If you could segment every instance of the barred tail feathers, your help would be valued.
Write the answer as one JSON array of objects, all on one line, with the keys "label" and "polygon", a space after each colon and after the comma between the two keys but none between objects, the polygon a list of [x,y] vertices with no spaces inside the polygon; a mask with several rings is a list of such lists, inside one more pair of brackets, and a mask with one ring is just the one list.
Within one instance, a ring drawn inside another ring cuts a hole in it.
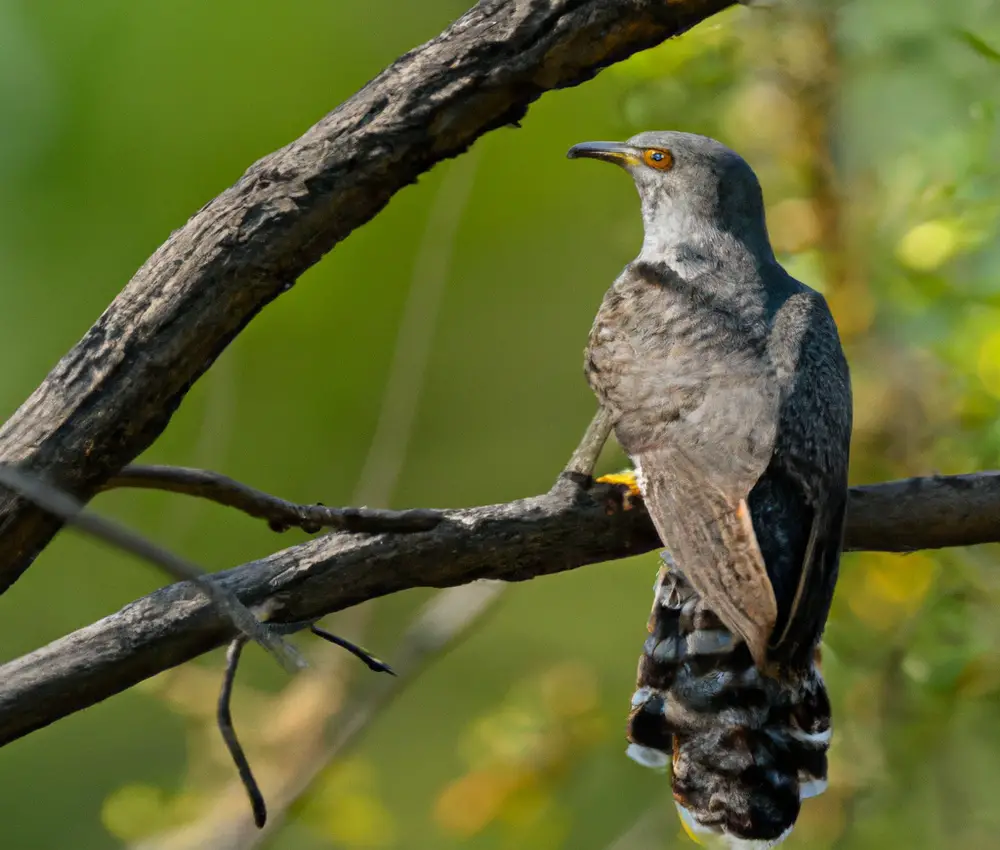
[{"label": "barred tail feathers", "polygon": [[798,816],[801,801],[823,792],[826,785],[826,756],[831,734],[829,699],[818,667],[778,676],[762,675],[755,667],[745,643],[736,642],[714,614],[708,610],[667,555],[656,584],[656,597],[648,626],[649,633],[639,665],[637,687],[628,721],[629,756],[644,766],[664,769],[671,764],[673,793],[685,828],[700,840],[716,838],[728,850],[763,850],[776,846],[788,836]]}]

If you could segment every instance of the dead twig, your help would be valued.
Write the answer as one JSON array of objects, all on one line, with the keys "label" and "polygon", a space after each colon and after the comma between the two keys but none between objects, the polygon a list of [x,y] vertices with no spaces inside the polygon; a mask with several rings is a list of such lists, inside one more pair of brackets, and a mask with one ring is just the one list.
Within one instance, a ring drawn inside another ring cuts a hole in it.
[{"label": "dead twig", "polygon": [[431,530],[442,520],[442,512],[428,509],[388,510],[360,507],[333,508],[318,503],[311,505],[297,504],[258,490],[222,474],[206,470],[171,466],[133,465],[125,468],[102,486],[101,491],[122,488],[152,489],[182,494],[204,499],[242,511],[252,517],[266,520],[272,529],[280,532],[295,526],[312,534],[328,527],[354,533],[405,533]]},{"label": "dead twig", "polygon": [[158,566],[175,580],[191,582],[218,608],[223,617],[229,620],[235,630],[264,647],[288,670],[300,669],[305,663],[300,654],[271,629],[259,621],[234,593],[207,576],[197,566],[150,541],[124,526],[85,510],[82,503],[33,475],[11,466],[0,465],[0,485],[14,491],[83,532]]}]

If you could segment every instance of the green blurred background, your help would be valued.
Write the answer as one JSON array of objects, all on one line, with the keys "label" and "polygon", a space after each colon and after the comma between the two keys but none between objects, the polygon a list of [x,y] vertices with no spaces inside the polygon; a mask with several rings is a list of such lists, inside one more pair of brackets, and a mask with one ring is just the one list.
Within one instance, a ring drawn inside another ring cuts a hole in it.
[{"label": "green blurred background", "polygon": [[[665,127],[713,134],[744,154],[762,177],[774,243],[789,269],[828,294],[850,352],[856,401],[853,481],[1000,466],[1000,157],[1000,10],[992,0],[859,0],[782,9],[734,9],[574,90],[545,95],[518,129],[497,130],[402,193],[252,323],[197,385],[145,460],[213,468],[293,500],[396,506],[460,506],[508,500],[547,489],[595,409],[581,372],[581,349],[603,291],[640,243],[635,191],[621,172],[563,159],[571,144]],[[431,37],[466,9],[469,0],[288,0],[140,3],[121,0],[0,0],[0,416],[13,411],[165,237],[259,157],[291,140],[404,51]],[[657,561],[653,555],[517,585],[493,596],[472,631],[440,652],[313,782],[307,767],[379,681],[332,648],[303,640],[315,669],[292,683],[256,650],[247,652],[233,713],[271,804],[297,783],[309,786],[266,846],[277,848],[491,848],[630,850],[691,846],[676,824],[666,780],[623,757],[623,729]],[[1000,586],[995,547],[898,556],[847,556],[826,640],[825,668],[837,713],[829,793],[807,804],[789,848],[1000,848]],[[246,848],[246,806],[212,722],[222,655],[215,653],[5,747],[0,754],[0,847]],[[153,569],[67,532],[0,601],[1,658],[6,661],[105,615],[166,581]],[[301,540],[213,506],[159,494],[107,494],[94,504],[214,570]],[[394,661],[414,650],[404,633],[434,592],[406,592],[330,619],[330,625]],[[461,609],[469,595],[438,601]],[[603,471],[623,463],[609,451]]]}]

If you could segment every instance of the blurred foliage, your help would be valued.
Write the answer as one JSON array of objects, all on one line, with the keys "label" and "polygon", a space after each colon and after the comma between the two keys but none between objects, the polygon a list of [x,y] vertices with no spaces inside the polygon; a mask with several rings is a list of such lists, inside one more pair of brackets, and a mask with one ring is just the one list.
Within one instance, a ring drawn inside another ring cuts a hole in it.
[{"label": "blurred foliage", "polygon": [[[580,372],[580,350],[602,292],[640,243],[634,191],[623,174],[564,161],[570,144],[661,127],[708,133],[741,151],[762,177],[774,243],[788,269],[827,293],[849,347],[856,402],[853,480],[968,471],[1000,465],[1000,135],[997,130],[1000,10],[991,0],[804,0],[791,6],[731,10],[575,89],[544,96],[517,131],[501,130],[476,143],[474,164],[446,163],[407,190],[257,318],[194,389],[146,460],[212,467],[289,498],[345,504],[358,489],[408,297],[428,274],[447,286],[421,321],[429,353],[393,505],[461,505],[505,500],[546,489],[594,409]],[[312,0],[157,4],[0,0],[0,270],[1,408],[11,413],[163,239],[254,160],[297,135],[404,51],[435,34],[468,5],[458,0]],[[638,848],[690,846],[673,819],[666,779],[623,758],[623,728],[656,565],[650,556],[514,586],[487,626],[441,658],[373,723],[355,749],[324,771],[269,843],[274,848]],[[837,718],[829,793],[808,803],[789,848],[1000,848],[1000,699],[1000,582],[995,547],[904,555],[859,554],[846,557],[823,655]],[[114,848],[167,831],[167,846],[220,846],[173,829],[245,815],[246,807],[212,722],[221,661],[215,654],[30,736],[0,751],[0,844],[5,847]],[[155,570],[66,534],[3,599],[2,646],[7,660],[89,622],[164,582]],[[358,672],[311,645],[316,670],[292,683],[253,651],[242,669],[233,712],[267,796],[318,751]],[[108,494],[96,504],[211,568],[230,566],[296,540],[214,507],[161,494]],[[335,619],[384,654],[429,592],[411,591]],[[653,806],[673,825],[637,840],[629,830]]]}]

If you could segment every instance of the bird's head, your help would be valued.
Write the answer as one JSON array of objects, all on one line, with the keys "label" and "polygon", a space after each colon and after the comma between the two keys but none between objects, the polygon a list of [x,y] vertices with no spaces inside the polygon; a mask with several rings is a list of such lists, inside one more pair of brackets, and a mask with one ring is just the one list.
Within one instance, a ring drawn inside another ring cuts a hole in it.
[{"label": "bird's head", "polygon": [[727,235],[746,245],[754,254],[763,257],[772,257],[765,223],[762,193],[756,175],[743,158],[716,140],[703,136],[673,131],[642,132],[625,142],[586,142],[573,146],[566,155],[570,158],[591,158],[618,164],[632,175],[641,200],[647,249],[665,251],[679,246],[715,241],[719,234]]}]

